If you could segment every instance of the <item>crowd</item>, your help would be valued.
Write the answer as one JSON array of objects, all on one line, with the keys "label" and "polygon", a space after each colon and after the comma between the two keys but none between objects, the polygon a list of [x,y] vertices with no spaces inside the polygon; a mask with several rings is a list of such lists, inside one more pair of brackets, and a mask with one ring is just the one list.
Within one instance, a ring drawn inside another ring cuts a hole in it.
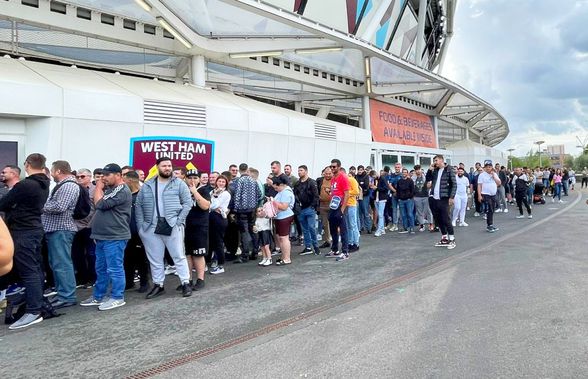
[{"label": "crowd", "polygon": [[[10,300],[5,319],[11,323],[9,329],[19,329],[35,324],[55,315],[55,310],[76,305],[96,307],[103,312],[125,305],[124,292],[135,288],[150,300],[165,293],[165,275],[175,274],[179,278],[176,290],[186,297],[205,288],[205,273],[216,275],[225,273],[227,260],[240,265],[254,260],[260,267],[292,265],[292,245],[303,246],[298,255],[322,255],[340,262],[348,260],[351,253],[359,250],[362,236],[382,237],[387,233],[411,234],[428,231],[442,234],[435,247],[456,248],[455,227],[467,227],[466,211],[473,207],[475,217],[485,217],[487,232],[499,231],[494,224],[494,213],[508,213],[507,203],[517,203],[518,218],[532,218],[532,205],[551,195],[554,201],[575,187],[574,171],[516,167],[512,172],[488,160],[467,170],[462,163],[455,167],[446,164],[442,155],[437,155],[430,167],[407,168],[398,163],[379,172],[361,165],[345,170],[338,159],[333,159],[316,180],[310,177],[306,165],[299,166],[295,176],[291,166],[274,161],[263,184],[258,170],[244,163],[230,166],[227,171],[206,173],[174,166],[169,158],[157,159],[157,175],[146,180],[144,171],[112,163],[93,171],[83,168],[74,171],[66,160],[55,161],[47,169],[45,156],[37,153],[28,156],[24,164],[26,178],[21,181],[21,168],[7,165],[1,172],[0,208],[14,244],[14,268],[6,275],[0,276],[0,292]],[[92,289],[92,296],[78,303],[76,288]]]}]

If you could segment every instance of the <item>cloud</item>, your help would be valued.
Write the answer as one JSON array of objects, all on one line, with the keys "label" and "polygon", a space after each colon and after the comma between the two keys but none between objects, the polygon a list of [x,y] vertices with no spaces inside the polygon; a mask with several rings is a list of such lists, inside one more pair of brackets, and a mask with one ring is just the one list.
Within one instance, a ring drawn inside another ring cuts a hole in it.
[{"label": "cloud", "polygon": [[455,31],[448,50],[447,60],[442,74],[460,84],[494,106],[508,120],[511,133],[499,147],[504,149],[516,145],[527,146],[530,138],[544,139],[549,143],[565,143],[569,152],[577,153],[575,135],[588,135],[588,29],[585,25],[588,18],[588,0],[535,1],[531,0],[461,0],[458,4],[454,21]]}]

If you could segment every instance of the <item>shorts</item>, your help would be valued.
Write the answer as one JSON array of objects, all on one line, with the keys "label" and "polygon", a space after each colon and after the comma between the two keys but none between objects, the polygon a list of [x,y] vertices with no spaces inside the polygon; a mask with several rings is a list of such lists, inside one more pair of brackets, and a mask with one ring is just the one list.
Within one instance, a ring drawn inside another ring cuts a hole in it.
[{"label": "shorts", "polygon": [[258,232],[258,238],[259,246],[262,246],[271,245],[273,238],[270,230],[264,230]]},{"label": "shorts", "polygon": [[284,219],[275,219],[275,226],[277,235],[281,237],[289,236],[290,232],[290,227],[292,222],[294,218],[294,216],[290,216]]},{"label": "shorts", "polygon": [[208,247],[208,228],[200,228],[198,229],[194,229],[186,230],[185,235],[185,252],[186,256],[196,256],[194,257],[206,256]]}]

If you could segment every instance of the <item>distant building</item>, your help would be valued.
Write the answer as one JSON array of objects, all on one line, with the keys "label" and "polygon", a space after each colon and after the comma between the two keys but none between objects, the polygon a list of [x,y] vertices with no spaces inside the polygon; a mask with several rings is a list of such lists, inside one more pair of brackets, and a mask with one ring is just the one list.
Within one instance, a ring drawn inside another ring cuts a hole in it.
[{"label": "distant building", "polygon": [[548,145],[545,150],[545,153],[549,155],[550,159],[551,165],[556,168],[563,168],[565,165],[565,160],[570,155],[565,153],[565,145]]}]

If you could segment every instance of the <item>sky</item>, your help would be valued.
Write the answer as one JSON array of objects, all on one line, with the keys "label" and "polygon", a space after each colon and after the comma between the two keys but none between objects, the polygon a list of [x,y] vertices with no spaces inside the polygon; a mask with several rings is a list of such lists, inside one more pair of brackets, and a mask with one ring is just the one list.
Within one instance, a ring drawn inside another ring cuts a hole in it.
[{"label": "sky", "polygon": [[588,139],[588,0],[458,0],[454,23],[454,34],[448,48],[446,61],[441,75],[456,82],[488,102],[507,119],[511,133],[497,148],[503,151],[514,147],[513,156],[524,156],[532,148],[537,149],[533,142],[543,140],[548,145],[564,144],[568,154],[579,155],[577,136],[583,141]]}]

